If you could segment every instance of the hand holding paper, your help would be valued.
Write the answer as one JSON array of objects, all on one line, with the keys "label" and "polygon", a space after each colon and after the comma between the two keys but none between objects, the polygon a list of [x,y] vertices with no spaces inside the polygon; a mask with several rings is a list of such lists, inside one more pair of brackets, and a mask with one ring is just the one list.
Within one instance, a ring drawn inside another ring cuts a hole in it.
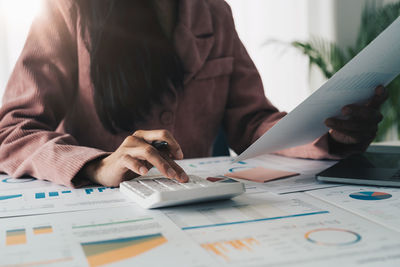
[{"label": "hand holding paper", "polygon": [[394,22],[363,50],[330,79],[309,97],[283,118],[245,151],[237,157],[236,161],[244,160],[253,157],[283,149],[310,143],[327,132],[328,128],[324,123],[326,119],[340,115],[341,109],[346,105],[356,103],[363,104],[374,95],[375,88],[381,85],[385,86],[391,82],[400,72],[400,17]]},{"label": "hand holding paper", "polygon": [[350,145],[354,148],[358,148],[363,151],[374,139],[378,130],[378,124],[382,119],[383,117],[379,110],[381,106],[388,97],[388,93],[385,87],[380,86],[375,89],[375,95],[368,102],[363,105],[353,104],[343,107],[341,111],[344,118],[339,118],[335,117],[329,118],[325,121],[326,126],[330,128],[329,133],[332,140],[336,144],[331,146],[331,152],[335,154],[340,154],[341,147]]}]

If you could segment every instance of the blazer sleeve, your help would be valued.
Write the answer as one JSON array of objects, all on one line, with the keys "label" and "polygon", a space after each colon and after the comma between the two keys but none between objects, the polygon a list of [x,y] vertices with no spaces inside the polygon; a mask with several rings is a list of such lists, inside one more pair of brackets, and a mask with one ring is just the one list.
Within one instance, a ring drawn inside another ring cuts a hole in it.
[{"label": "blazer sleeve", "polygon": [[92,148],[80,146],[73,136],[55,131],[71,105],[78,90],[77,75],[76,14],[70,1],[55,1],[49,0],[43,13],[35,19],[32,25],[22,52],[11,75],[3,99],[3,103],[0,112],[0,170],[16,178],[27,175],[61,184],[68,186],[78,186],[73,179],[86,162],[106,154],[106,152]]},{"label": "blazer sleeve", "polygon": [[[230,88],[228,102],[224,116],[224,128],[227,134],[230,147],[237,153],[241,153],[267,131],[283,117],[287,114],[284,112],[279,112],[265,96],[261,78],[254,64],[241,41],[235,29],[233,19],[232,18],[231,24],[233,35],[234,50],[233,48],[234,65],[230,83]],[[329,135],[327,134],[309,144],[276,152],[285,156],[306,158],[319,159],[335,159],[340,158],[336,155],[329,154]],[[232,14],[229,6],[227,5],[231,18]]]}]

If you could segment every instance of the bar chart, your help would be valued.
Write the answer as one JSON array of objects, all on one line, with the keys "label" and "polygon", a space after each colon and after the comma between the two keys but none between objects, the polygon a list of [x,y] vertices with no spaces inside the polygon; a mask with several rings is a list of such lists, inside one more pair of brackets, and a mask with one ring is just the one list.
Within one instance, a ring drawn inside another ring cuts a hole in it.
[{"label": "bar chart", "polygon": [[25,229],[14,229],[12,230],[7,230],[6,233],[6,245],[9,246],[14,245],[27,244],[26,231]]},{"label": "bar chart", "polygon": [[246,238],[238,239],[222,241],[201,244],[202,247],[206,250],[217,256],[218,256],[229,262],[230,260],[229,254],[231,253],[235,253],[243,251],[249,252],[253,252],[253,247],[259,245],[260,243],[256,238],[252,237],[248,237]]}]

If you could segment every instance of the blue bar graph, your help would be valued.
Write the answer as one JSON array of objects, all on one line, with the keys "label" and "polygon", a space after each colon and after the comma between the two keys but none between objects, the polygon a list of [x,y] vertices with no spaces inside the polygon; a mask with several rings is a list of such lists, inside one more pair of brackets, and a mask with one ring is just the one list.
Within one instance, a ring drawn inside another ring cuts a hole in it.
[{"label": "blue bar graph", "polygon": [[45,193],[43,192],[39,192],[41,193],[36,193],[35,196],[36,199],[40,199],[45,198]]},{"label": "blue bar graph", "polygon": [[49,192],[49,197],[59,196],[59,193],[57,192]]},{"label": "blue bar graph", "polygon": [[90,194],[94,191],[93,190],[92,188],[87,188],[89,189],[85,189],[86,194]]},{"label": "blue bar graph", "polygon": [[85,189],[86,194],[89,194],[87,195],[94,193],[98,193],[96,192],[102,193],[106,191],[108,189],[114,189],[117,187],[100,187],[96,188],[89,188]]},{"label": "blue bar graph", "polygon": [[[56,197],[60,196],[61,192],[63,194],[69,194],[73,192],[70,190],[66,190],[64,191],[58,192],[56,191],[48,192],[48,197]],[[35,193],[35,198],[38,199],[42,199],[46,198],[46,193],[44,192],[37,192],[39,193]],[[89,191],[89,193],[87,192],[89,195],[90,193]]]}]

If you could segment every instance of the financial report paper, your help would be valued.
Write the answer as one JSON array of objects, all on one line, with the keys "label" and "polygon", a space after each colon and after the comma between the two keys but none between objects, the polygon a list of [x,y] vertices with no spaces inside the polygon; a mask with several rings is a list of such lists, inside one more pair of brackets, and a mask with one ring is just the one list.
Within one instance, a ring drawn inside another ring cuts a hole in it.
[{"label": "financial report paper", "polygon": [[[400,200],[399,189],[388,188],[340,186],[316,183],[311,174],[334,163],[330,161],[317,161],[285,158],[274,155],[264,155],[255,159],[234,163],[230,157],[191,159],[178,162],[187,171],[204,177],[259,166],[299,172],[300,176],[261,184],[246,183],[247,193],[231,200],[191,205],[151,211],[142,209],[133,202],[125,200],[116,188],[93,187],[78,189],[71,189],[49,183],[28,178],[20,180],[5,177],[0,180],[0,216],[0,250],[0,267],[11,266],[154,266],[165,265],[202,267],[207,266],[339,266],[400,266],[400,233],[398,229]],[[304,193],[290,193],[296,190],[314,190]],[[337,186],[334,188],[324,188],[324,186]]]},{"label": "financial report paper", "polygon": [[307,192],[309,194],[313,196],[354,213],[398,232],[400,232],[400,190],[396,188],[352,186],[342,186],[340,187],[319,190]]},{"label": "financial report paper", "polygon": [[[102,208],[110,208],[120,206],[129,205],[132,201],[124,195],[120,193],[118,188],[114,188],[99,186],[73,189],[58,185],[44,183],[43,181],[24,179],[11,179],[7,180],[10,184],[12,189],[8,190],[6,186],[0,184],[3,188],[0,192],[0,218],[16,216],[34,215],[58,212],[64,212],[82,210],[86,210]],[[14,187],[19,180],[23,185],[19,190]],[[44,184],[44,187],[37,187],[38,184]],[[30,182],[32,187],[29,187]]]},{"label": "financial report paper", "polygon": [[259,193],[239,197],[235,200],[164,209],[159,211],[145,210],[134,204],[129,206],[112,208],[0,219],[0,266],[180,266],[206,267],[213,266],[336,266],[340,263],[344,266],[398,266],[400,262],[400,233],[380,226],[375,223],[303,193],[280,195],[269,193]]},{"label": "financial report paper", "polygon": [[348,266],[397,266],[400,262],[400,234],[384,227],[380,227],[375,223],[303,193],[295,193],[287,195],[277,195],[268,193],[239,196],[232,201],[225,201],[218,204],[206,204],[165,209],[164,213],[218,263],[217,266],[230,266],[234,267],[245,266]]},{"label": "financial report paper", "polygon": [[102,209],[64,213],[56,213],[43,215],[1,219],[0,232],[0,267],[21,266],[77,266],[81,267],[88,266],[163,266],[202,267],[213,266],[213,262],[202,249],[160,212],[144,210],[134,205],[128,207],[119,207],[111,209]]}]

